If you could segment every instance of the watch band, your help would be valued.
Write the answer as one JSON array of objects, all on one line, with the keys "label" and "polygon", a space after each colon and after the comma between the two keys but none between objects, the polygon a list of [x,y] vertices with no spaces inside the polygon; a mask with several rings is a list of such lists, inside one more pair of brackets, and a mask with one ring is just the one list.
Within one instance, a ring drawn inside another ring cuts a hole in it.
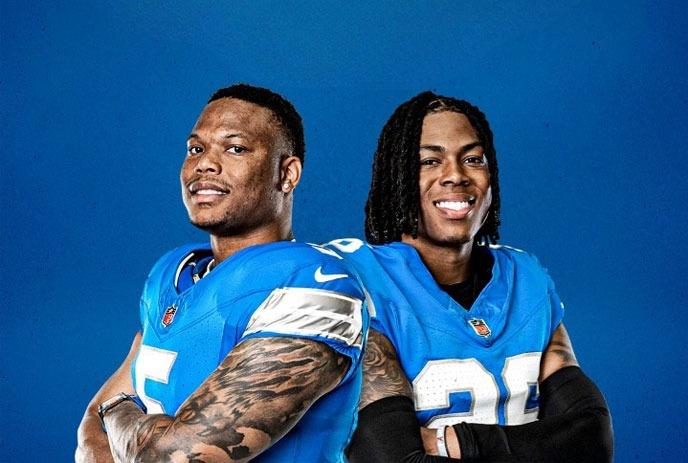
[{"label": "watch band", "polygon": [[441,426],[436,429],[436,436],[438,455],[441,457],[448,457],[448,454],[445,435],[447,426]]},{"label": "watch band", "polygon": [[115,407],[123,402],[128,401],[132,402],[141,409],[143,413],[147,413],[147,409],[146,407],[137,395],[131,395],[121,392],[120,393],[108,399],[100,405],[98,410],[98,414],[100,418],[103,431],[107,433],[104,421],[104,417],[106,413]]}]

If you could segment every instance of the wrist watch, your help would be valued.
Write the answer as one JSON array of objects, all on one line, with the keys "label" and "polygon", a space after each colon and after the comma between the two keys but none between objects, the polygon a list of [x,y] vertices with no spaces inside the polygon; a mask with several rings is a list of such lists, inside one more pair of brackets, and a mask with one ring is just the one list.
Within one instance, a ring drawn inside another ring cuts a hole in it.
[{"label": "wrist watch", "polygon": [[128,401],[132,402],[141,409],[143,413],[147,413],[147,409],[146,407],[137,395],[130,395],[122,392],[106,400],[100,405],[98,410],[98,414],[100,418],[102,427],[104,432],[107,432],[104,421],[104,417],[106,413],[115,407],[123,402]]}]

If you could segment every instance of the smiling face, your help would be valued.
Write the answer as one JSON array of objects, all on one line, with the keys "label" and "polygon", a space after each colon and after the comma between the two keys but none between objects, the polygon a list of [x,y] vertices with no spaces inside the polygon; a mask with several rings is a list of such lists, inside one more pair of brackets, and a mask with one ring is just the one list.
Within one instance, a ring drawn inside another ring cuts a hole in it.
[{"label": "smiling face", "polygon": [[281,155],[289,152],[280,127],[269,109],[235,98],[221,98],[208,104],[199,117],[187,142],[187,154],[180,173],[183,200],[192,224],[215,235],[229,236],[242,234],[281,219],[287,208],[287,199],[284,189],[280,184],[281,172],[280,165]]},{"label": "smiling face", "polygon": [[420,197],[420,214],[418,228],[418,238],[434,244],[456,246],[472,242],[485,220],[492,200],[489,170],[483,148],[475,130],[471,125],[465,115],[447,110],[427,114],[423,121],[419,150],[420,168],[419,175]]}]

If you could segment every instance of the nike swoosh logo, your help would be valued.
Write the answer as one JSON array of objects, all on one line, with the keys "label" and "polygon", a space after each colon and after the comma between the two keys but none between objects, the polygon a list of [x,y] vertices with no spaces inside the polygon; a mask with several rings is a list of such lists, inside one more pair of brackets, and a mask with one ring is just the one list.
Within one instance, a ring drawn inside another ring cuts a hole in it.
[{"label": "nike swoosh logo", "polygon": [[347,278],[350,276],[346,274],[322,274],[321,270],[322,268],[321,266],[316,269],[314,276],[316,282],[323,283],[343,278]]}]

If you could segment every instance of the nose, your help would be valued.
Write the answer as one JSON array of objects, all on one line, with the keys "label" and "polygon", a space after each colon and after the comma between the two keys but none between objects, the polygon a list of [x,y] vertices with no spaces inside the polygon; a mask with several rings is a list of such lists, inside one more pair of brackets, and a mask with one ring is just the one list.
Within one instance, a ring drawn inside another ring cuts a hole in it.
[{"label": "nose", "polygon": [[464,171],[463,166],[459,160],[448,160],[443,163],[443,168],[440,183],[443,186],[451,186],[456,185],[465,187],[469,185],[469,178]]},{"label": "nose", "polygon": [[219,174],[222,170],[221,165],[218,159],[216,154],[211,150],[207,150],[200,155],[196,164],[195,169],[196,172],[202,174]]}]

